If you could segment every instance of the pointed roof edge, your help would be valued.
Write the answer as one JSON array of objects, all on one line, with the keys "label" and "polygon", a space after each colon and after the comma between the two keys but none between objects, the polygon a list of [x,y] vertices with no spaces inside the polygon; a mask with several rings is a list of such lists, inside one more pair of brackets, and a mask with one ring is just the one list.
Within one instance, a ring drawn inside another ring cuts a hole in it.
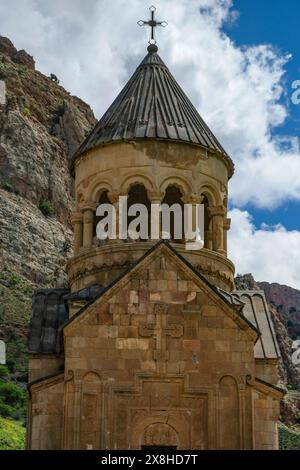
[{"label": "pointed roof edge", "polygon": [[83,313],[106,293],[116,285],[139,265],[143,261],[151,255],[159,246],[163,245],[166,247],[187,267],[208,287],[216,294],[219,299],[220,299],[243,321],[256,333],[258,339],[261,335],[261,333],[242,313],[243,306],[235,306],[222,295],[217,287],[210,283],[204,275],[195,269],[193,265],[187,260],[172,246],[168,240],[160,240],[155,244],[142,256],[136,261],[123,273],[108,285],[104,288],[102,292],[90,302],[83,307],[63,325],[58,329],[61,331],[75,320],[79,318]]},{"label": "pointed roof edge", "polygon": [[71,158],[70,171],[74,175],[76,161],[90,151],[115,143],[135,141],[157,141],[187,144],[203,149],[218,156],[227,163],[230,179],[234,172],[234,164],[231,158],[201,116],[191,101],[171,73],[168,67],[161,58],[156,51],[150,51],[144,58],[115,99],[105,112],[96,125],[84,140]]}]

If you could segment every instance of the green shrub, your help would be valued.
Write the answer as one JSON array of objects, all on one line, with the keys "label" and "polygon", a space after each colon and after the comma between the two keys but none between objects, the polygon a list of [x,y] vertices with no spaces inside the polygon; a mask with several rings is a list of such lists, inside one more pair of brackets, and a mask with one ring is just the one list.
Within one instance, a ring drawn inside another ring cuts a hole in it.
[{"label": "green shrub", "polygon": [[13,359],[7,359],[7,366],[9,370],[10,373],[15,373],[16,371],[16,361]]},{"label": "green shrub", "polygon": [[60,117],[64,115],[66,109],[66,105],[64,99],[59,105],[57,109],[57,115]]},{"label": "green shrub", "polygon": [[27,395],[25,391],[20,387],[13,383],[0,380],[0,416],[7,418],[12,418],[16,420],[24,420],[25,418],[26,412],[25,408],[26,404],[26,399]]},{"label": "green shrub", "polygon": [[53,215],[54,211],[53,204],[48,200],[43,200],[40,204],[39,209],[40,207],[41,212],[46,216],[50,216]]},{"label": "green shrub", "polygon": [[279,445],[281,450],[300,450],[300,430],[296,429],[291,429],[281,423],[279,425]]},{"label": "green shrub", "polygon": [[0,400],[0,416],[4,417],[2,418],[7,418],[11,417],[14,411],[14,409],[10,406],[6,404]]},{"label": "green shrub", "polygon": [[9,280],[11,286],[16,286],[20,284],[21,282],[21,277],[14,273],[12,273]]},{"label": "green shrub", "polygon": [[8,383],[1,381],[0,382],[0,400],[4,403],[9,406],[16,407],[20,407],[24,406],[26,399],[26,393],[24,390],[13,383]]},{"label": "green shrub", "polygon": [[24,107],[22,112],[25,117],[29,117],[31,116],[31,112],[30,108],[26,107]]},{"label": "green shrub", "polygon": [[0,379],[7,377],[9,375],[9,371],[7,367],[8,366],[0,365]]},{"label": "green shrub", "polygon": [[13,187],[10,183],[6,182],[5,181],[2,185],[2,189],[6,190],[5,191],[13,193],[14,192],[14,188]]},{"label": "green shrub", "polygon": [[24,427],[19,423],[6,419],[0,418],[0,450],[25,450],[25,434],[26,432]]},{"label": "green shrub", "polygon": [[52,81],[56,84],[58,85],[60,82],[59,80],[55,74],[51,73],[49,77],[51,81]]}]

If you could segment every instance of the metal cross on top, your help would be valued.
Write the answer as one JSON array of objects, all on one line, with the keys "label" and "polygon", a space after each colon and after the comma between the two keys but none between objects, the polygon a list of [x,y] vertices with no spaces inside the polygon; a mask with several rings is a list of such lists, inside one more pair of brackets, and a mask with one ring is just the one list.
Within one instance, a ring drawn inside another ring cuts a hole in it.
[{"label": "metal cross on top", "polygon": [[155,20],[155,12],[156,10],[155,6],[151,6],[149,9],[151,13],[151,19],[148,21],[141,20],[136,23],[140,26],[143,26],[148,25],[151,29],[151,37],[149,43],[150,44],[156,44],[155,35],[155,28],[159,26],[164,27],[168,26],[168,23],[165,21],[160,22]]}]

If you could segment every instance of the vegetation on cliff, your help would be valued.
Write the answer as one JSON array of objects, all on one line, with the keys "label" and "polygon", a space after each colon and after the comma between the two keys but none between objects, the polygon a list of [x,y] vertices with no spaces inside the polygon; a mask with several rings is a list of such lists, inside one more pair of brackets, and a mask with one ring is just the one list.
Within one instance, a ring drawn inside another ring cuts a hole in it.
[{"label": "vegetation on cliff", "polygon": [[23,426],[18,422],[6,419],[0,417],[0,450],[25,450],[25,435],[26,431],[24,426]]}]

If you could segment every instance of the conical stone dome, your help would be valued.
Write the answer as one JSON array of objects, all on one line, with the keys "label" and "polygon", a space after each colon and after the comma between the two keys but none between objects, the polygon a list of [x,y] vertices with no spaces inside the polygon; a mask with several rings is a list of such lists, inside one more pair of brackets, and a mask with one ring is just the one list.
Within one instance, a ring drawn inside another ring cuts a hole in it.
[{"label": "conical stone dome", "polygon": [[156,139],[178,141],[199,145],[214,152],[221,154],[232,163],[226,152],[200,116],[198,112],[176,81],[163,61],[157,53],[157,47],[149,46],[148,53],[124,88],[103,116],[75,154],[73,162],[81,155],[92,149],[109,142],[144,139]]}]

